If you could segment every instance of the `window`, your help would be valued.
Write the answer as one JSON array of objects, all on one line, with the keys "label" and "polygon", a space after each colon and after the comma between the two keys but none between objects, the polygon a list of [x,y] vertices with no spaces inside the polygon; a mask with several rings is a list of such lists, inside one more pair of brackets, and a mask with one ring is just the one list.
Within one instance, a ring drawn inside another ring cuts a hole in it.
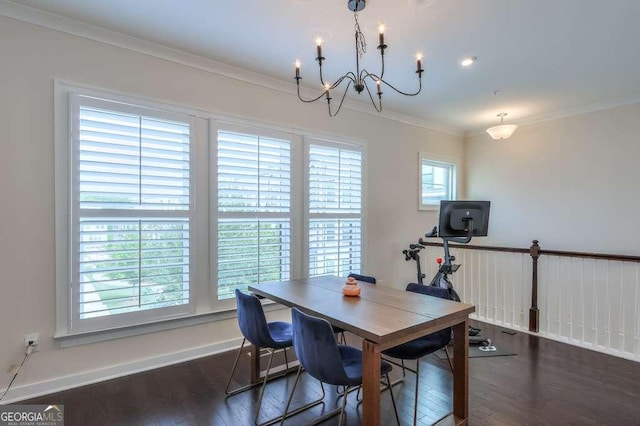
[{"label": "window", "polygon": [[308,275],[313,276],[329,274],[345,276],[352,272],[359,273],[361,268],[362,252],[362,180],[362,152],[361,148],[335,146],[312,141],[308,149]]},{"label": "window", "polygon": [[64,347],[228,318],[230,310],[235,309],[234,291],[258,282],[279,281],[323,274],[345,275],[362,269],[364,216],[363,207],[363,145],[307,139],[282,129],[255,127],[241,120],[211,118],[211,114],[56,81],[55,92],[56,309],[56,338]]},{"label": "window", "polygon": [[252,129],[234,128],[228,125],[217,129],[217,233],[216,237],[217,255],[217,300],[233,298],[235,289],[244,289],[250,284],[261,282],[286,280],[291,278],[292,249],[291,159],[292,145],[290,136],[271,137]]},{"label": "window", "polygon": [[191,311],[191,192],[190,149],[192,117],[74,94],[69,99],[71,126],[69,174],[71,185],[69,195],[70,305],[68,330],[79,331],[106,328],[142,322]]},{"label": "window", "polygon": [[421,153],[420,156],[419,168],[420,172],[419,205],[420,209],[430,209],[437,208],[441,200],[451,200],[455,199],[456,171],[455,163],[431,159],[427,154]]}]

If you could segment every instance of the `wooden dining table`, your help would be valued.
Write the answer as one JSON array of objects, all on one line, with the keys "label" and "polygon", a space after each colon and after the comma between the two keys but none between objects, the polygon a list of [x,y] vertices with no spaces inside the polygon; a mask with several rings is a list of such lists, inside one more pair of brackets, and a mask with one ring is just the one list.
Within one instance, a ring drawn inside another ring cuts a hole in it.
[{"label": "wooden dining table", "polygon": [[[359,282],[362,294],[358,297],[345,297],[341,291],[346,279],[333,276],[322,276],[313,278],[249,285],[249,291],[289,307],[296,307],[309,314],[320,317],[341,328],[362,338],[363,364],[363,424],[369,426],[380,426],[380,383],[381,351],[449,327],[453,328],[454,337],[453,342],[453,410],[444,423],[459,425],[468,425],[468,339],[469,314],[476,310],[472,305],[386,287],[382,285]],[[252,377],[259,375],[259,357],[255,357],[256,362],[252,362]]]}]

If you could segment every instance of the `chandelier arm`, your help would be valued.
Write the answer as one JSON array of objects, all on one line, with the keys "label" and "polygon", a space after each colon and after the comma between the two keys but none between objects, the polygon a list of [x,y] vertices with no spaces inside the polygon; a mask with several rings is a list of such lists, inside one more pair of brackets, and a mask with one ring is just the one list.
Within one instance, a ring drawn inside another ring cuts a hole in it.
[{"label": "chandelier arm", "polygon": [[330,86],[330,89],[334,89],[338,87],[342,82],[344,79],[348,79],[351,82],[355,83],[355,79],[348,74],[353,74],[352,72],[348,72],[348,73],[339,78],[334,84]]},{"label": "chandelier arm", "polygon": [[346,73],[344,77],[346,77],[350,79],[353,84],[355,84],[357,79],[356,75],[351,71],[350,71]]},{"label": "chandelier arm", "polygon": [[330,117],[334,117],[339,113],[345,99],[348,90],[352,83],[352,81],[349,81],[344,91],[340,102],[337,109],[333,114],[331,110],[330,102],[328,102],[328,107],[329,115]]},{"label": "chandelier arm", "polygon": [[324,88],[325,84],[323,77],[322,68],[322,63],[320,60],[319,65],[319,78],[322,86],[323,86]]},{"label": "chandelier arm", "polygon": [[306,99],[302,98],[300,92],[300,87],[298,83],[297,88],[297,93],[299,100],[306,103],[310,103],[314,102],[318,100],[323,96],[325,96],[326,90],[320,94],[320,95],[315,98],[311,99]]},{"label": "chandelier arm", "polygon": [[361,72],[361,77],[360,75],[361,80],[366,80],[364,79],[369,78],[373,80],[374,82],[378,80],[382,80],[382,76],[379,76],[373,73],[369,73],[366,69],[363,69]]},{"label": "chandelier arm", "polygon": [[[382,106],[381,97],[380,93],[378,96],[379,100],[379,104],[377,105],[365,80],[363,80],[363,83],[366,90],[368,94],[374,108],[377,112],[381,112],[382,110]],[[367,73],[366,77],[372,75]]]},{"label": "chandelier arm", "polygon": [[417,91],[412,93],[403,92],[381,78],[380,81],[390,88],[394,90],[396,92],[402,95],[409,96],[414,96],[418,95],[421,91],[422,87],[421,78],[419,75],[419,87]]}]

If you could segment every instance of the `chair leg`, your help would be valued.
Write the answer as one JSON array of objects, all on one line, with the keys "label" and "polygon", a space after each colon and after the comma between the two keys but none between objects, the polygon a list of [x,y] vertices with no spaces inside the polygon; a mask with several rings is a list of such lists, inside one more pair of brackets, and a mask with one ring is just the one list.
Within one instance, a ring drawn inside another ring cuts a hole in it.
[{"label": "chair leg", "polygon": [[452,361],[450,355],[448,351],[447,346],[444,347],[444,348],[451,371],[453,373],[454,370],[453,367]]},{"label": "chair leg", "polygon": [[[287,416],[288,411],[298,382],[302,371],[302,366],[300,365],[297,371],[296,377],[289,397],[283,414],[282,416],[281,425],[285,423],[284,422]],[[324,387],[323,389],[323,394],[324,392]]]},{"label": "chair leg", "polygon": [[406,377],[406,370],[412,371],[414,371],[404,365],[404,360],[400,359],[400,363],[397,362],[392,359],[388,358],[383,358],[383,360],[397,366],[402,368],[402,377],[399,378],[392,382],[391,386],[395,386],[400,383],[404,382],[404,381]]},{"label": "chair leg", "polygon": [[285,367],[285,372],[288,372],[289,368],[288,360],[287,355],[287,348],[284,348],[283,350],[284,354],[286,369]]},{"label": "chair leg", "polygon": [[[227,397],[229,397],[241,393],[245,391],[264,384],[264,380],[253,382],[247,385],[231,390],[230,389],[231,382],[237,368],[238,362],[243,350],[243,348],[246,342],[246,338],[244,338],[240,348],[237,353],[234,362],[231,373],[227,381],[225,389],[225,393]],[[285,355],[286,369],[282,371],[269,376],[269,369],[265,374],[265,378],[267,382],[287,375],[289,367],[286,353],[286,349],[282,349],[285,351]]]},{"label": "chair leg", "polygon": [[254,423],[257,423],[258,418],[260,413],[261,405],[264,394],[265,389],[269,374],[273,358],[274,352],[276,352],[272,349],[269,349],[270,353],[270,355],[267,368],[263,382],[260,392],[259,397],[258,407],[256,413],[255,420],[254,418]]},{"label": "chair leg", "polygon": [[414,410],[413,425],[416,426],[417,421],[417,417],[418,395],[419,389],[420,367],[420,359],[417,359],[416,370],[416,383],[415,387],[414,406]]},{"label": "chair leg", "polygon": [[338,420],[338,425],[341,426],[344,415],[344,413],[348,397],[348,387],[346,387],[345,392],[345,396],[343,399],[342,407],[340,413],[339,422]]},{"label": "chair leg", "polygon": [[336,392],[337,396],[336,401],[338,400],[346,394],[346,387],[340,386],[341,385],[336,385]]},{"label": "chair leg", "polygon": [[[293,396],[300,377],[303,371],[303,367],[299,366],[297,372],[295,381],[290,393],[285,410],[282,415],[278,416],[259,424],[258,426],[270,426],[278,423],[282,425],[288,417],[291,417],[311,408],[324,402],[326,394],[323,383],[319,381],[322,393],[322,395],[318,399],[303,405],[293,410],[289,411]],[[337,410],[332,414],[334,415],[339,414]]]},{"label": "chair leg", "polygon": [[393,407],[398,426],[400,426],[400,422],[395,399],[390,379],[389,374],[385,374],[386,379],[388,388],[389,388],[390,394],[392,401]]},{"label": "chair leg", "polygon": [[240,348],[239,349],[235,358],[233,366],[225,388],[225,393],[226,395],[230,395],[229,388],[234,374],[238,364],[239,359],[246,341],[246,337],[245,339],[244,337]]}]

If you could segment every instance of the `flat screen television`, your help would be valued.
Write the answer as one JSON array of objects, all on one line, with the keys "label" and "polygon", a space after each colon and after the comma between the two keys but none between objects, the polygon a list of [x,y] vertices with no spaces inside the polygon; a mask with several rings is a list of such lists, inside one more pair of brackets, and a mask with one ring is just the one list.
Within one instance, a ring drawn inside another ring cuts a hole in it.
[{"label": "flat screen television", "polygon": [[439,226],[438,237],[466,237],[468,233],[469,218],[473,220],[473,225],[472,236],[487,236],[490,207],[490,201],[448,201],[442,200],[440,206]]}]

